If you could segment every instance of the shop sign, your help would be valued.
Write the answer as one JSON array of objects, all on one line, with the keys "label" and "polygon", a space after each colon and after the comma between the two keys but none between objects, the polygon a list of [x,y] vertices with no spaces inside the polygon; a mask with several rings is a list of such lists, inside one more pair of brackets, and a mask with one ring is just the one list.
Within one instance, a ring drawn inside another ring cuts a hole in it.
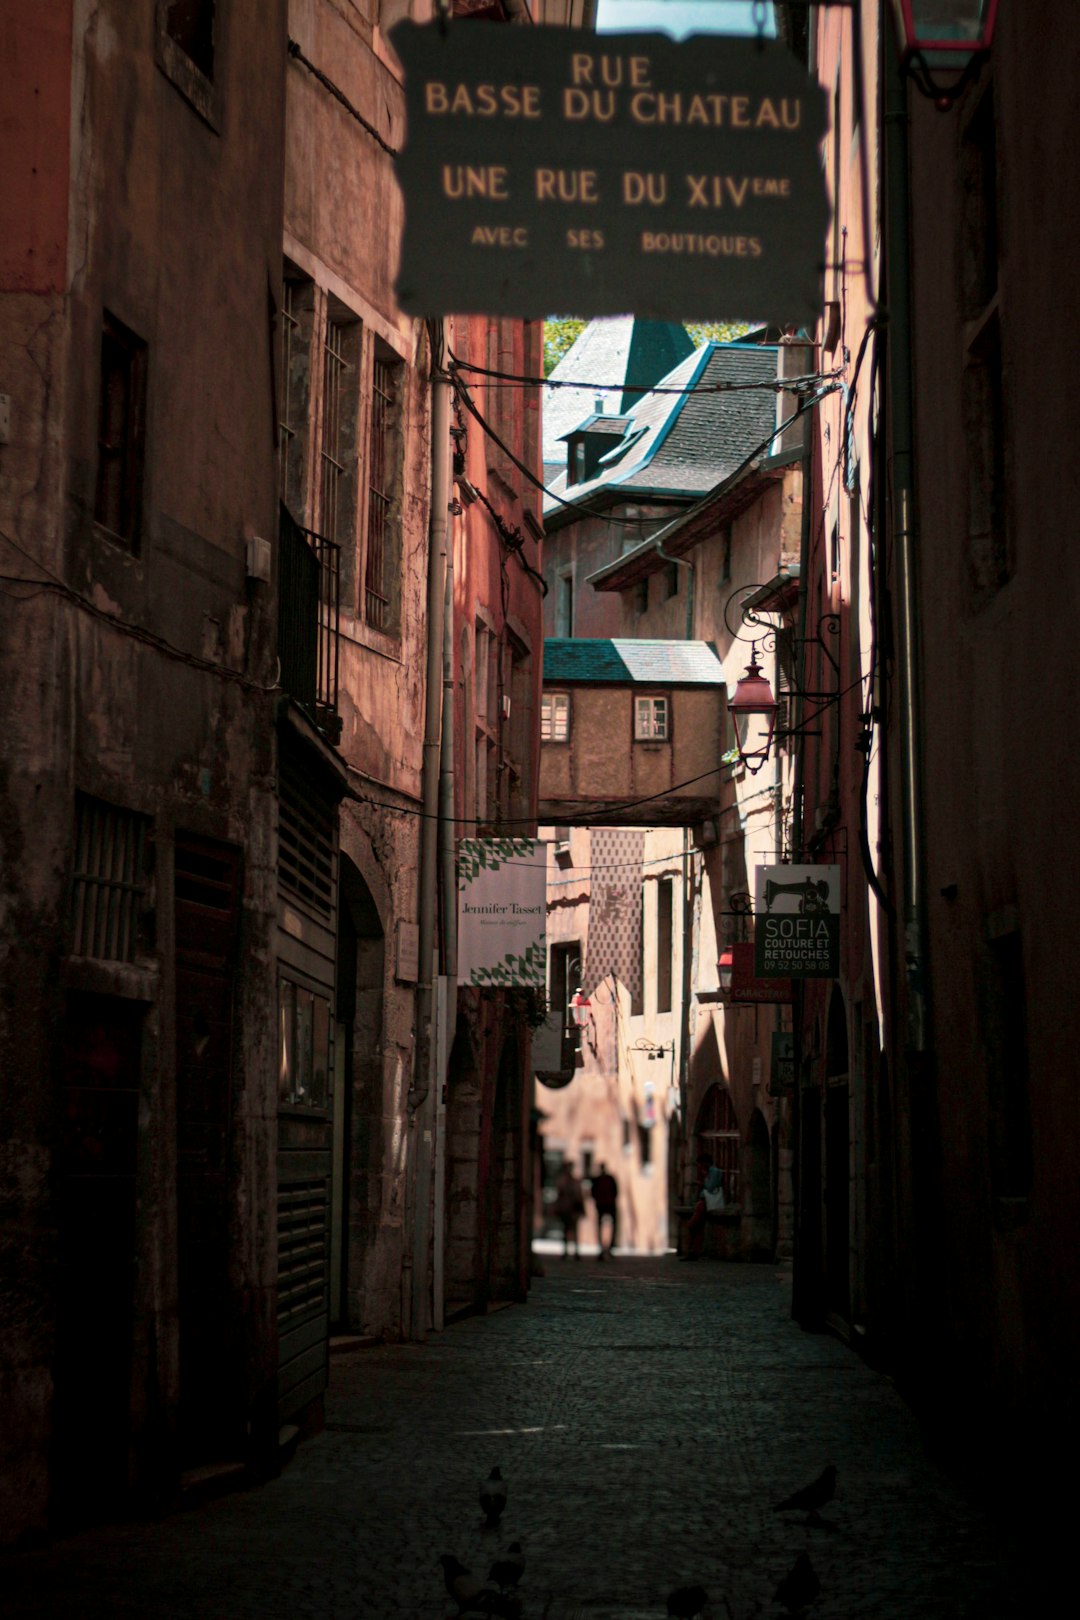
[{"label": "shop sign", "polygon": [[781,865],[756,868],[755,915],[755,971],[760,978],[833,978],[839,974],[840,906],[840,873],[838,865]]},{"label": "shop sign", "polygon": [[458,914],[458,980],[463,984],[502,986],[525,985],[544,987],[546,979],[546,844],[527,838],[459,840],[457,859]]},{"label": "shop sign", "polygon": [[826,94],[782,42],[703,34],[678,43],[658,34],[587,35],[576,29],[420,25],[403,20],[390,35],[405,70],[407,133],[396,165],[406,209],[397,295],[402,310],[417,316],[477,312],[539,319],[559,308],[585,316],[631,313],[664,320],[751,318],[783,325],[817,321],[829,207],[819,148],[827,127]]}]

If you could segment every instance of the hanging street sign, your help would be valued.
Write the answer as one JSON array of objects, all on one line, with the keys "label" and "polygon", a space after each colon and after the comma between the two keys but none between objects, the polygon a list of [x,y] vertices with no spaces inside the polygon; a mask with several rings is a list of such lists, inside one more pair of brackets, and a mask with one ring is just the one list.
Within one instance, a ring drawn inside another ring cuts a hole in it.
[{"label": "hanging street sign", "polygon": [[404,312],[419,316],[474,312],[539,318],[563,308],[584,316],[631,313],[666,320],[749,318],[785,325],[817,320],[829,208],[819,148],[827,126],[826,95],[782,42],[709,34],[678,42],[658,34],[587,35],[575,29],[420,25],[404,20],[390,34],[405,71],[407,135],[396,167],[405,202],[405,224],[396,294]]},{"label": "hanging street sign", "polygon": [[523,985],[544,986],[546,978],[546,844],[526,838],[460,839],[457,854],[458,922],[458,979],[461,984],[501,986]]},{"label": "hanging street sign", "polygon": [[837,865],[780,865],[756,868],[755,915],[755,965],[758,978],[833,978],[839,974],[840,908],[840,871]]}]

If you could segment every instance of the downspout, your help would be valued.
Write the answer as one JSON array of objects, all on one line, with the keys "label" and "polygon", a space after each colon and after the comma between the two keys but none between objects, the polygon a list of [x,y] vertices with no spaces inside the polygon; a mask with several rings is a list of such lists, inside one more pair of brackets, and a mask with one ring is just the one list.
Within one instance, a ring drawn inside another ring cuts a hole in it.
[{"label": "downspout", "polygon": [[[684,826],[682,860],[683,900],[681,999],[679,1050],[679,1085],[684,1157],[689,1131],[688,1106],[690,1074],[690,1004],[692,989],[693,958],[696,942],[694,923],[694,900],[691,887],[692,848],[689,828]],[[653,541],[653,550],[664,560],[688,570],[688,580],[685,627],[685,640],[693,640],[694,621],[696,565],[687,559],[674,557],[664,550],[661,540]]]},{"label": "downspout", "polygon": [[903,897],[907,1038],[908,1052],[921,1055],[926,1051],[928,990],[921,812],[921,652],[918,623],[917,535],[915,513],[911,336],[907,87],[899,67],[891,29],[885,28],[885,103],[884,134],[886,167],[888,348],[892,462],[891,471],[893,537],[897,584],[896,608],[901,770],[901,810],[904,887]]},{"label": "downspout", "polygon": [[409,1337],[422,1341],[428,1326],[434,1105],[433,1086],[436,917],[438,902],[438,814],[443,696],[442,679],[444,653],[448,510],[450,487],[450,379],[443,366],[448,334],[444,320],[428,326],[433,339],[431,438],[432,469],[428,567],[425,720],[422,767],[422,821],[418,902],[419,960],[416,1006],[417,1031],[413,1080],[408,1099],[411,1124],[414,1132],[414,1214]]},{"label": "downspout", "polygon": [[[439,790],[439,865],[442,897],[441,962],[445,991],[445,1027],[442,1054],[448,1059],[455,1035],[457,1006],[457,943],[454,775],[454,559],[452,543],[447,549],[444,622],[442,712],[442,740]],[[433,1324],[438,1330],[444,1326],[445,1232],[444,1210],[446,1155],[445,1127],[446,1107],[446,1070],[435,1075],[436,1093],[434,1103],[435,1133],[434,1215]]]},{"label": "downspout", "polygon": [[[797,637],[794,658],[793,700],[791,708],[794,754],[792,833],[792,858],[797,865],[803,856],[806,739],[801,736],[806,684],[805,651],[810,583],[809,574],[812,529],[811,508],[813,493],[813,437],[810,424],[817,419],[808,415],[804,427],[805,434],[802,462],[802,506],[800,532],[800,564]],[[794,1082],[791,1103],[792,1185],[791,1189],[793,1282],[792,1295],[792,1315],[797,1321],[811,1313],[815,1279],[805,1277],[801,1264],[800,1243],[803,1214],[801,1203],[803,1141],[802,1067],[804,1003],[803,981],[797,978],[793,982],[792,1026],[793,1032]]]}]

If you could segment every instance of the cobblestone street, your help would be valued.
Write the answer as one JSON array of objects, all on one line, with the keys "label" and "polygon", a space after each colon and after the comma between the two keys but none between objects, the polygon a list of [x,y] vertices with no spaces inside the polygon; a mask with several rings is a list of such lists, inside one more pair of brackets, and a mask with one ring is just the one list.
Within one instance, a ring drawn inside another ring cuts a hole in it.
[{"label": "cobblestone street", "polygon": [[[771,1266],[677,1265],[672,1257],[607,1264],[549,1259],[527,1305],[456,1323],[424,1344],[357,1351],[335,1362],[325,1432],[303,1444],[280,1479],[161,1520],[94,1531],[2,1562],[5,1615],[237,1620],[243,1616],[330,1620],[404,1615],[426,1620],[454,1614],[437,1561],[447,1551],[484,1576],[495,1554],[520,1538],[528,1561],[521,1587],[526,1620],[632,1620],[663,1616],[670,1588],[699,1581],[710,1593],[709,1616],[738,1620],[783,1614],[772,1593],[801,1550],[808,1550],[823,1590],[811,1613],[819,1618],[1023,1617],[1042,1612],[1022,1570],[979,1510],[924,1457],[915,1422],[889,1383],[833,1338],[805,1334],[789,1318],[789,1277]],[[818,1526],[772,1505],[819,1474],[827,1462],[838,1468],[838,1491]],[[498,1532],[482,1526],[476,1484],[498,1462],[509,1481],[509,1504]]]}]

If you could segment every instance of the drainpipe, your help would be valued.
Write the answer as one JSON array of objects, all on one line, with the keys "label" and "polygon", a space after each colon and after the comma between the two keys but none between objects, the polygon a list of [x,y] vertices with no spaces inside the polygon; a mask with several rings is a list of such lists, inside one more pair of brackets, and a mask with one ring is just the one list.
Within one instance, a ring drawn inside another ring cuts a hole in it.
[{"label": "drainpipe", "polygon": [[921,812],[921,651],[918,622],[917,535],[915,512],[911,338],[907,87],[899,68],[891,29],[885,28],[885,162],[886,166],[888,349],[892,460],[891,471],[893,535],[897,585],[896,611],[901,771],[901,812],[903,856],[907,1042],[909,1052],[920,1055],[926,1052],[928,990]]},{"label": "drainpipe", "polygon": [[414,1140],[414,1216],[409,1337],[422,1341],[429,1321],[428,1263],[430,1246],[434,1112],[433,1082],[434,1038],[434,997],[436,966],[436,917],[438,902],[438,815],[443,697],[442,678],[444,657],[448,513],[450,489],[450,378],[443,368],[448,335],[445,320],[429,327],[438,345],[433,345],[431,439],[432,466],[427,603],[427,644],[422,782],[422,819],[418,905],[419,921],[419,978],[416,1001],[416,1039],[413,1080],[408,1101]]},{"label": "drainpipe", "polygon": [[[690,1071],[690,1005],[692,990],[693,959],[696,942],[694,923],[694,902],[691,884],[692,850],[689,827],[683,827],[682,871],[683,889],[682,987],[679,1049],[679,1077],[680,1107],[684,1153],[689,1131],[688,1106]],[[688,574],[685,632],[685,640],[693,640],[694,623],[696,565],[687,559],[674,557],[664,550],[661,539],[653,542],[653,550],[664,560],[686,569]]]},{"label": "drainpipe", "polygon": [[444,990],[444,1024],[439,1055],[441,1061],[435,1075],[436,1096],[434,1101],[435,1137],[433,1272],[433,1326],[437,1329],[444,1327],[445,1225],[444,1215],[446,1152],[445,1129],[446,1105],[445,1101],[446,1063],[455,1035],[457,1003],[457,944],[454,777],[454,618],[453,614],[454,560],[452,543],[447,549],[444,617],[441,763],[439,785],[439,865],[442,899],[441,960]]}]

